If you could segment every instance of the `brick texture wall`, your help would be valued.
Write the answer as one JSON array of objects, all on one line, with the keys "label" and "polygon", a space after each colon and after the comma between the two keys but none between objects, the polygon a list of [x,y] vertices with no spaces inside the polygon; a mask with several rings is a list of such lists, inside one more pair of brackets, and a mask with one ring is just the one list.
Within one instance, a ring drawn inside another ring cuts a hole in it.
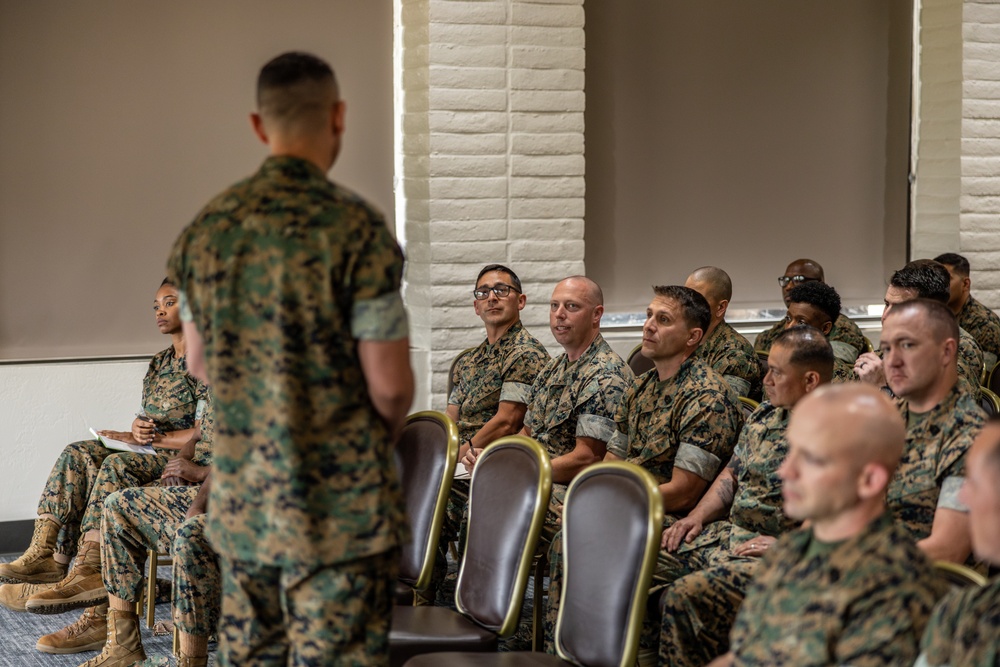
[{"label": "brick texture wall", "polygon": [[521,317],[533,333],[554,349],[547,325],[547,300],[555,283],[564,276],[584,272],[584,13],[582,0],[522,2],[507,0],[408,0],[399,6],[397,39],[401,153],[397,166],[398,182],[397,223],[407,248],[408,265],[404,295],[410,311],[414,362],[420,383],[416,408],[445,408],[448,367],[456,353],[481,341],[485,334],[471,306],[475,277],[482,266],[495,261],[510,266],[521,278],[529,303]]}]

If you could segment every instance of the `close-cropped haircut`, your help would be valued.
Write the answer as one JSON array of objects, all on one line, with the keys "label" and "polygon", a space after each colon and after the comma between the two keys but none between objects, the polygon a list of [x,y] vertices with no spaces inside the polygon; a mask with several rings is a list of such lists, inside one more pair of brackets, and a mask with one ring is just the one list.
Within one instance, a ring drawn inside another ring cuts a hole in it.
[{"label": "close-cropped haircut", "polygon": [[699,268],[692,272],[691,276],[695,281],[704,283],[707,287],[712,297],[717,301],[729,301],[732,297],[732,282],[730,276],[723,270],[717,267],[711,266],[705,266]]},{"label": "close-cropped haircut", "polygon": [[926,320],[936,342],[940,342],[948,338],[952,338],[958,343],[960,339],[959,327],[956,318],[946,305],[936,300],[918,298],[893,306],[886,316],[886,320],[913,311],[919,312]]},{"label": "close-cropped haircut", "polygon": [[969,277],[971,268],[969,261],[962,255],[955,253],[944,253],[934,258],[935,261],[953,269],[958,274],[964,277]]},{"label": "close-cropped haircut", "polygon": [[520,278],[509,268],[500,264],[489,264],[482,269],[479,273],[476,280],[476,286],[486,273],[495,272],[502,272],[508,276],[512,285],[519,293],[523,293]]},{"label": "close-cropped haircut", "polygon": [[830,317],[831,322],[836,321],[839,316],[841,307],[841,300],[836,290],[828,284],[816,281],[799,284],[790,291],[788,297],[789,303],[805,303],[815,307]]},{"label": "close-cropped haircut", "polygon": [[927,259],[913,260],[894,273],[890,279],[890,285],[899,289],[915,290],[917,298],[932,299],[946,304],[950,299],[950,275],[945,267],[936,261]]},{"label": "close-cropped haircut", "polygon": [[314,55],[302,52],[288,52],[274,58],[264,65],[259,74],[257,82],[257,106],[261,115],[283,124],[294,123],[317,117],[328,108],[330,103],[339,100],[339,95],[335,74],[327,63]]},{"label": "close-cropped haircut", "polygon": [[773,340],[772,347],[779,346],[790,350],[789,362],[799,368],[817,372],[824,383],[832,381],[835,358],[831,344],[821,331],[809,325],[799,324],[784,330]]},{"label": "close-cropped haircut", "polygon": [[654,295],[673,300],[680,306],[682,315],[689,327],[701,329],[703,333],[707,333],[711,320],[711,312],[710,307],[705,297],[695,290],[681,285],[671,285],[667,286],[653,286]]}]

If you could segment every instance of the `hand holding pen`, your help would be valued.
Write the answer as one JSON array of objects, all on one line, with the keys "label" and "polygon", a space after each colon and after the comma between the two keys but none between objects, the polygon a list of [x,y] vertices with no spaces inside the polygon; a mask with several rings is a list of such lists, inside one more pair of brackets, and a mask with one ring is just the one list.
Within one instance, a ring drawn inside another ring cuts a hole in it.
[{"label": "hand holding pen", "polygon": [[151,444],[157,441],[159,436],[165,435],[164,431],[159,427],[154,419],[143,411],[136,413],[136,418],[133,422],[132,427],[132,434],[134,439],[141,444]]}]

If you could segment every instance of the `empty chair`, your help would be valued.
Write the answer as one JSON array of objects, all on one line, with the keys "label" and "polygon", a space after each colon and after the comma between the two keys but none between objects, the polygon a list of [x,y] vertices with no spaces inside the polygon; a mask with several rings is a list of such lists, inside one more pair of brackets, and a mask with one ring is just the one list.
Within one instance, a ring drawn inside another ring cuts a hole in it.
[{"label": "empty chair", "polygon": [[430,583],[437,547],[457,459],[458,449],[458,430],[453,421],[443,413],[432,411],[414,413],[408,417],[394,451],[395,460],[401,483],[411,531],[411,541],[403,546],[400,564],[399,578],[404,587],[396,593],[397,604],[413,604],[415,591],[424,590]]},{"label": "empty chair", "polygon": [[652,360],[641,354],[642,343],[640,343],[631,350],[626,361],[629,366],[637,377],[654,368],[654,364]]},{"label": "empty chair", "polygon": [[585,667],[628,667],[635,664],[649,586],[659,547],[663,515],[662,500],[655,481],[651,475],[637,466],[623,462],[594,464],[578,474],[569,487],[563,514],[564,561],[565,573],[555,641],[559,657],[536,653],[437,653],[418,656],[406,662],[408,667],[424,667],[546,665],[579,665]]},{"label": "empty chair", "polygon": [[986,414],[991,417],[1000,414],[1000,397],[987,387],[981,386],[980,389],[980,404]]},{"label": "empty chair", "polygon": [[499,637],[509,637],[516,629],[533,556],[548,505],[551,488],[551,468],[547,454],[535,440],[524,436],[509,436],[493,442],[478,457],[471,479],[468,509],[469,514],[466,543],[456,587],[455,601],[458,612],[442,607],[398,607],[394,609],[389,638],[391,665],[400,665],[412,656],[434,651],[453,650],[495,652]]}]

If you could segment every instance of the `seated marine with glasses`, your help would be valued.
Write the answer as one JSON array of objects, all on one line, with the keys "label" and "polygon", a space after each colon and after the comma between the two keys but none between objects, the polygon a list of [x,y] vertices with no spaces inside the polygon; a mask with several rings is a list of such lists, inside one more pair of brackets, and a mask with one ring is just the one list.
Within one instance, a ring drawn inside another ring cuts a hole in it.
[{"label": "seated marine with glasses", "polygon": [[[458,426],[460,442],[459,457],[471,470],[477,453],[496,439],[521,431],[527,406],[527,398],[535,378],[550,358],[544,347],[520,322],[520,313],[527,301],[519,277],[509,268],[499,264],[489,264],[480,271],[472,294],[474,310],[485,326],[486,338],[458,360],[452,372],[453,388],[449,395],[446,413]],[[447,545],[458,538],[468,498],[470,482],[466,479],[456,479],[453,483],[442,530],[431,588],[436,590],[445,578]],[[448,596],[439,592],[438,599],[446,605]],[[464,541],[459,539],[459,550]]]},{"label": "seated marine with glasses", "polygon": [[[839,313],[828,336],[836,357],[852,365],[859,354],[866,350],[865,338],[859,327],[846,316]],[[808,282],[816,282],[825,283],[824,270],[816,261],[809,259],[797,259],[788,265],[784,274],[777,279],[782,291],[784,304],[788,306],[790,293],[793,288]],[[772,343],[784,328],[784,321],[779,321],[769,329],[758,334],[754,342],[755,349],[762,352],[768,352]]]}]

